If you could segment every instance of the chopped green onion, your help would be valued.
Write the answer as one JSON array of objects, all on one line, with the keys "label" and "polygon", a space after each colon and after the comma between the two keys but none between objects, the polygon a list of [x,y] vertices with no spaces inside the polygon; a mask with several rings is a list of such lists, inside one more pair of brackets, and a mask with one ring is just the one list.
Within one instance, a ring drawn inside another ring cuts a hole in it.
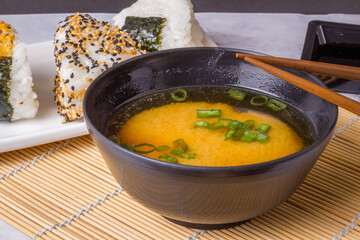
[{"label": "chopped green onion", "polygon": [[255,123],[255,121],[253,120],[245,120],[247,121],[243,122],[243,124],[246,128],[251,129],[254,127]]},{"label": "chopped green onion", "polygon": [[244,99],[246,96],[246,94],[240,91],[236,90],[232,90],[234,89],[228,91],[228,92],[230,96],[231,97],[237,100],[241,100],[240,101]]},{"label": "chopped green onion", "polygon": [[159,156],[159,159],[162,160],[168,161],[174,163],[178,163],[178,160],[174,157],[171,156],[167,154],[163,154]]},{"label": "chopped green onion", "polygon": [[187,93],[186,90],[182,89],[176,89],[178,90],[174,90],[171,94],[172,99],[177,102],[181,102],[185,101],[187,97]]},{"label": "chopped green onion", "polygon": [[249,130],[250,130],[252,129],[242,123],[238,126],[237,130],[238,129],[240,129],[244,131]]},{"label": "chopped green onion", "polygon": [[256,137],[255,138],[256,141],[262,143],[263,143],[269,138],[268,135],[258,132]]},{"label": "chopped green onion", "polygon": [[184,141],[183,139],[178,139],[174,141],[173,140],[173,145],[175,149],[180,149],[184,151],[182,152],[186,152],[188,150],[188,146]]},{"label": "chopped green onion", "polygon": [[268,97],[266,96],[255,96],[251,99],[250,103],[251,105],[256,106],[262,106],[267,104],[268,102]]},{"label": "chopped green onion", "polygon": [[279,111],[285,109],[287,105],[284,103],[280,101],[274,99],[270,99],[272,100],[269,100],[268,105],[267,103],[268,107],[269,107],[273,110],[275,111]]},{"label": "chopped green onion", "polygon": [[226,126],[226,121],[233,121],[230,119],[223,119],[219,118],[218,121],[211,123],[211,124],[205,121],[201,120],[196,121],[195,124],[195,128],[198,127],[205,127],[211,130],[217,130],[228,126]]},{"label": "chopped green onion", "polygon": [[257,133],[252,131],[245,131],[244,135],[242,136],[240,140],[244,142],[251,142],[257,137]]},{"label": "chopped green onion", "polygon": [[238,141],[239,141],[244,134],[245,130],[246,129],[237,129],[235,133],[234,133],[232,137],[233,137],[233,140]]},{"label": "chopped green onion", "polygon": [[119,144],[119,138],[117,136],[113,135],[112,135],[108,137],[108,139],[117,144]]},{"label": "chopped green onion", "polygon": [[206,118],[217,117],[221,117],[221,110],[219,109],[213,109],[211,110],[197,110],[197,117],[200,118]]},{"label": "chopped green onion", "polygon": [[130,151],[135,152],[135,150],[130,144],[124,143],[120,143],[119,145],[124,148],[125,148]]},{"label": "chopped green onion", "polygon": [[160,145],[162,146],[158,146],[156,149],[156,151],[160,152],[165,151],[171,148],[169,147],[171,146],[164,145]]},{"label": "chopped green onion", "polygon": [[227,127],[229,121],[230,123],[232,120],[233,119],[220,118],[217,120],[218,121],[211,124],[210,125],[208,128],[212,130],[216,130],[218,129]]},{"label": "chopped green onion", "polygon": [[262,123],[254,130],[259,131],[264,133],[268,133],[267,132],[271,127],[271,126],[267,124]]},{"label": "chopped green onion", "polygon": [[196,153],[189,153],[186,155],[184,155],[184,151],[180,149],[172,149],[170,153],[177,156],[184,158],[191,159],[195,159]]},{"label": "chopped green onion", "polygon": [[200,120],[199,120],[195,122],[195,128],[198,127],[204,127],[208,128],[210,125],[208,122]]},{"label": "chopped green onion", "polygon": [[223,122],[219,121],[212,123],[211,124],[205,121],[199,120],[195,122],[195,128],[198,127],[205,127],[211,130],[215,130],[225,127],[225,124]]},{"label": "chopped green onion", "polygon": [[[134,144],[133,148],[136,153],[140,153],[145,154],[150,153],[154,151],[155,151],[156,147],[154,145],[147,143],[143,143],[135,145]],[[136,148],[143,147],[145,146],[148,147],[152,148],[149,150],[145,151],[136,149]]]},{"label": "chopped green onion", "polygon": [[172,149],[170,153],[174,155],[182,157],[184,152],[184,150],[178,149]]},{"label": "chopped green onion", "polygon": [[235,130],[234,129],[230,129],[226,132],[225,137],[226,140],[232,139],[235,132]]},{"label": "chopped green onion", "polygon": [[227,126],[228,128],[233,129],[237,129],[242,123],[241,122],[236,120],[232,120]]},{"label": "chopped green onion", "polygon": [[208,129],[213,130],[215,130],[225,127],[225,124],[219,121],[212,123],[208,126]]}]

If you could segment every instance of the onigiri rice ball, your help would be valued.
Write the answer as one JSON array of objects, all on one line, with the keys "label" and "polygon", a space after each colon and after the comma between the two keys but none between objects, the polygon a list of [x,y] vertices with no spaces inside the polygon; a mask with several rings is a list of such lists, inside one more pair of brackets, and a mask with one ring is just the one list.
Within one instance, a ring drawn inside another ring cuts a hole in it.
[{"label": "onigiri rice ball", "polygon": [[[206,34],[200,26],[194,15],[193,6],[190,0],[139,0],[129,7],[124,9],[113,18],[114,24],[126,31],[127,25],[127,21],[130,17],[147,18],[152,18],[157,17],[165,20],[163,28],[161,32],[161,44],[157,50],[186,47],[217,46]],[[136,41],[137,39],[129,32],[130,36]],[[140,34],[143,30],[139,30]]]},{"label": "onigiri rice ball", "polygon": [[87,88],[96,77],[116,63],[118,63],[130,58],[144,53],[130,37],[129,35],[118,28],[106,22],[101,22],[92,17],[88,14],[75,13],[74,15],[69,16],[59,23],[55,34],[54,45],[54,53],[57,69],[57,74],[54,80],[55,85],[54,89],[55,97],[55,103],[59,114],[64,117],[64,122],[69,122],[83,117],[82,103],[85,92]]},{"label": "onigiri rice ball", "polygon": [[30,65],[27,58],[25,44],[19,40],[17,33],[14,28],[2,21],[0,21],[0,120],[13,121],[25,118],[33,118],[37,113],[39,105],[35,91]]}]

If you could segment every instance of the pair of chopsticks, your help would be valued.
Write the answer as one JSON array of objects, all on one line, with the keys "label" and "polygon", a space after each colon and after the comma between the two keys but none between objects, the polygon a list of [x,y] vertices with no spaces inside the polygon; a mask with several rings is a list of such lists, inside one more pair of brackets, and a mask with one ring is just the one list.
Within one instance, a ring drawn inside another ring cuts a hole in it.
[{"label": "pair of chopsticks", "polygon": [[360,116],[360,103],[328,89],[328,88],[323,87],[275,67],[271,66],[272,65],[280,66],[313,73],[316,73],[360,81],[360,68],[358,67],[345,66],[341,65],[324,63],[309,61],[274,57],[237,53],[235,57],[241,58],[250,63],[282,79],[300,88],[343,108]]}]

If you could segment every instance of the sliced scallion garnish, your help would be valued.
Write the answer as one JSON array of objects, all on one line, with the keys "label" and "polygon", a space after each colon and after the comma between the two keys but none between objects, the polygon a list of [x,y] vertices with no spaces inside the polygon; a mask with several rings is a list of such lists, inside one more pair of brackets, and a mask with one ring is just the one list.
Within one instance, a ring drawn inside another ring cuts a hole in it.
[{"label": "sliced scallion garnish", "polygon": [[200,120],[199,120],[195,122],[195,128],[198,127],[204,127],[208,128],[210,124],[208,122]]},{"label": "sliced scallion garnish", "polygon": [[241,100],[240,101],[244,99],[246,96],[246,94],[242,92],[237,90],[232,89],[228,91],[228,92],[230,96],[231,97],[237,100]]},{"label": "sliced scallion garnish", "polygon": [[236,120],[232,120],[227,126],[228,128],[233,129],[237,129],[242,123],[241,122]]},{"label": "sliced scallion garnish", "polygon": [[211,130],[217,130],[226,126],[225,125],[223,122],[219,121],[212,123],[207,127]]},{"label": "sliced scallion garnish", "polygon": [[226,140],[232,139],[235,132],[235,130],[234,129],[230,129],[226,132],[225,137]]},{"label": "sliced scallion garnish", "polygon": [[258,132],[256,138],[255,136],[255,141],[262,143],[263,143],[269,138],[268,135],[267,135],[263,133]]},{"label": "sliced scallion garnish", "polygon": [[174,149],[179,149],[184,151],[182,152],[186,152],[188,150],[188,146],[183,139],[178,139],[174,141],[173,142]]},{"label": "sliced scallion garnish", "polygon": [[213,109],[211,110],[197,110],[197,117],[200,118],[208,118],[217,117],[221,117],[221,110],[219,109]]},{"label": "sliced scallion garnish", "polygon": [[[140,153],[145,154],[150,153],[154,151],[155,151],[156,147],[154,145],[147,143],[143,143],[135,145],[134,144],[133,148],[136,153]],[[150,149],[148,150],[140,150],[136,148],[140,148],[142,147],[150,147]]]},{"label": "sliced scallion garnish", "polygon": [[178,163],[178,160],[174,157],[171,156],[167,154],[163,154],[159,156],[159,160],[163,160],[174,163]]},{"label": "sliced scallion garnish", "polygon": [[171,148],[170,147],[170,146],[165,145],[161,145],[161,146],[156,147],[156,151],[161,152],[165,151]]},{"label": "sliced scallion garnish", "polygon": [[255,123],[255,121],[253,120],[247,120],[243,122],[243,124],[246,128],[251,129],[254,127]]},{"label": "sliced scallion garnish", "polygon": [[171,95],[172,99],[177,102],[181,102],[185,101],[187,97],[187,93],[186,90],[182,89],[177,89],[175,90],[171,93]]},{"label": "sliced scallion garnish", "polygon": [[172,149],[170,153],[174,155],[182,157],[184,152],[183,150],[179,149]]},{"label": "sliced scallion garnish", "polygon": [[245,131],[243,136],[242,136],[240,140],[244,142],[251,142],[257,137],[257,133],[249,130],[250,131]]},{"label": "sliced scallion garnish", "polygon": [[239,141],[244,134],[244,133],[246,130],[242,128],[238,128],[240,129],[237,129],[235,133],[234,133],[232,137],[234,139],[232,140]]},{"label": "sliced scallion garnish", "polygon": [[135,150],[130,144],[124,143],[119,143],[120,146],[129,150],[129,151],[136,152],[133,150]]},{"label": "sliced scallion garnish", "polygon": [[262,106],[267,104],[268,102],[268,97],[266,96],[262,96],[262,95],[260,96],[255,96],[251,99],[250,104],[254,106]]},{"label": "sliced scallion garnish", "polygon": [[262,123],[254,130],[259,131],[264,133],[268,133],[267,132],[271,127],[271,126],[267,124]]},{"label": "sliced scallion garnish", "polygon": [[196,155],[196,153],[191,153],[185,154],[185,152],[183,150],[179,149],[172,149],[170,153],[173,155],[178,156],[182,158],[193,159],[195,159]]},{"label": "sliced scallion garnish", "polygon": [[284,103],[280,101],[274,99],[270,99],[268,103],[267,102],[268,108],[269,106],[272,110],[276,111],[279,111],[285,109],[287,105]]}]

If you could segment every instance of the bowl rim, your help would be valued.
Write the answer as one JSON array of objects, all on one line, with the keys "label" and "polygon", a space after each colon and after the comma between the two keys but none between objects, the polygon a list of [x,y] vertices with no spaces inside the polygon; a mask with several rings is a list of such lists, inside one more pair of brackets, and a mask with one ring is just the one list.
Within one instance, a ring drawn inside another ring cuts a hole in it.
[{"label": "bowl rim", "polygon": [[[83,113],[87,128],[96,134],[99,139],[118,151],[122,151],[133,157],[141,160],[142,164],[148,167],[161,168],[169,170],[169,169],[177,171],[192,173],[206,172],[216,173],[229,172],[240,173],[244,173],[240,175],[252,175],[261,172],[268,172],[275,168],[282,163],[292,160],[296,160],[298,156],[305,154],[316,148],[328,138],[329,138],[334,131],[337,122],[338,114],[338,107],[332,103],[334,114],[334,119],[330,119],[328,132],[323,134],[322,138],[317,138],[313,143],[299,151],[283,157],[259,163],[243,165],[227,166],[205,166],[187,165],[168,162],[144,156],[130,151],[111,141],[92,124],[88,115],[86,104],[88,96],[97,83],[113,71],[112,69],[118,68],[124,65],[129,65],[136,61],[138,61],[155,56],[177,52],[189,52],[209,50],[214,49],[218,51],[239,52],[266,55],[266,54],[248,50],[234,48],[218,47],[188,47],[186,48],[180,48],[163,50],[140,55],[122,62],[115,64],[108,70],[102,73],[90,84],[85,93],[83,103]],[[312,80],[319,85],[326,87],[319,79],[309,73],[303,72],[310,75]],[[302,71],[291,70],[295,72],[302,72]]]}]

